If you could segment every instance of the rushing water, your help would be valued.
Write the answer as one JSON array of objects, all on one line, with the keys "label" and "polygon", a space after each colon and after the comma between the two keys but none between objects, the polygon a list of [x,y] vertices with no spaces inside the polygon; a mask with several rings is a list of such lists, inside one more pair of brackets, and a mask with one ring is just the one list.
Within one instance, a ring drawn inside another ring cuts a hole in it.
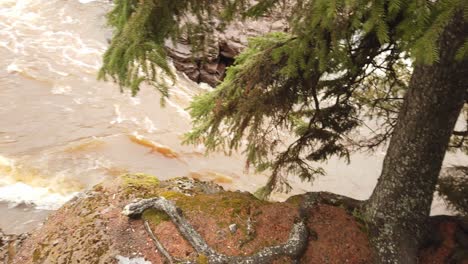
[{"label": "rushing water", "polygon": [[[267,176],[251,174],[245,170],[242,156],[237,154],[230,157],[219,154],[203,156],[203,146],[184,146],[180,144],[183,133],[190,129],[190,119],[184,110],[193,96],[209,88],[197,85],[180,75],[171,92],[171,96],[166,107],[161,107],[159,94],[153,88],[145,87],[136,98],[120,93],[115,84],[108,82],[98,82],[95,77],[111,31],[105,27],[104,16],[110,7],[109,1],[74,0],[0,0],[0,111],[0,227],[8,232],[24,232],[36,227],[50,211],[56,209],[78,192],[90,187],[108,177],[114,177],[125,172],[143,172],[153,174],[163,179],[179,176],[197,177],[218,182],[227,188],[254,191],[265,183]],[[353,155],[351,165],[334,159],[323,165],[330,175],[318,179],[313,186],[293,179],[294,192],[299,193],[308,190],[327,190],[363,199],[368,197],[376,182],[384,153],[379,151],[371,156],[361,154]],[[447,162],[451,164],[462,164],[467,162],[466,157],[459,155],[449,155]],[[441,212],[445,209],[439,203],[434,206],[434,212]],[[287,195],[277,194],[276,199],[284,199]]]}]

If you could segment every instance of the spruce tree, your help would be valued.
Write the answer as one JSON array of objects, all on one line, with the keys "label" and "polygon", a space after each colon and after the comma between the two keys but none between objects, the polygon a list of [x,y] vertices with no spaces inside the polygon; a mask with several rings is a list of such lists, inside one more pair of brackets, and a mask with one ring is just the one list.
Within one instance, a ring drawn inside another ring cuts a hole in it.
[{"label": "spruce tree", "polygon": [[[226,78],[215,90],[197,97],[189,108],[195,126],[185,139],[189,143],[204,143],[208,151],[225,150],[244,150],[248,164],[258,170],[271,172],[270,180],[260,193],[266,196],[273,190],[290,190],[287,179],[290,174],[310,181],[323,170],[314,166],[314,162],[326,160],[335,155],[349,160],[349,153],[357,148],[373,149],[389,141],[389,147],[378,184],[362,211],[371,228],[371,238],[379,263],[415,263],[438,177],[445,153],[450,146],[467,150],[467,131],[454,131],[455,123],[468,99],[468,1],[464,0],[300,0],[296,1],[262,0],[254,2],[242,0],[115,0],[115,6],[107,19],[115,31],[111,44],[104,56],[100,77],[110,76],[123,87],[129,87],[135,94],[143,81],[154,85],[167,97],[167,89],[162,75],[173,77],[168,62],[164,44],[167,39],[175,40],[183,34],[188,35],[193,48],[202,51],[209,38],[209,20],[218,19],[227,24],[236,19],[259,17],[288,4],[290,31],[273,33],[251,39],[245,51],[236,58],[235,64],[228,69]],[[382,119],[381,128],[367,141],[357,142],[350,140],[350,134],[364,124],[368,117]],[[286,129],[293,133],[294,141],[286,146],[277,134]]]}]

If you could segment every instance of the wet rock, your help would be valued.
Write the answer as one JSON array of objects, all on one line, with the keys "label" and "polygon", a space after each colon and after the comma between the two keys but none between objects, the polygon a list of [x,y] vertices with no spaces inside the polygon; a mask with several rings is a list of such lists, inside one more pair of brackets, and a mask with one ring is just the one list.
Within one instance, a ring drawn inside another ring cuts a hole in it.
[{"label": "wet rock", "polygon": [[4,234],[2,230],[0,228],[0,264],[7,264],[11,263],[12,260],[21,246],[24,241],[24,240],[28,238],[29,234],[13,235],[8,235]]},{"label": "wet rock", "polygon": [[199,83],[204,82],[212,86],[216,86],[225,76],[226,68],[234,63],[234,58],[247,46],[248,38],[258,36],[275,31],[288,31],[288,26],[282,13],[278,12],[274,12],[268,16],[263,17],[258,20],[252,20],[238,21],[230,24],[225,29],[221,29],[219,21],[215,20],[208,23],[206,35],[209,39],[206,45],[205,52],[201,54],[192,50],[187,37],[183,35],[175,44],[171,41],[166,41],[166,46],[175,66],[177,70],[184,73],[192,80]]}]

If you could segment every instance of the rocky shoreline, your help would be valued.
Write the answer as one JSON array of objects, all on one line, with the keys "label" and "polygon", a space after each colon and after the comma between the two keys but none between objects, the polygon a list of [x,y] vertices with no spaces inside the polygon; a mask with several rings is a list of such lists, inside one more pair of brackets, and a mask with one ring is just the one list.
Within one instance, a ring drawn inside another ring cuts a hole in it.
[{"label": "rocky shoreline", "polygon": [[[182,261],[186,263],[216,263],[205,254],[201,254],[188,240],[179,227],[167,214],[155,209],[144,210],[139,217],[131,218],[122,213],[125,206],[134,202],[159,197],[178,207],[177,212],[198,233],[212,250],[228,258],[239,259],[254,255],[270,247],[275,248],[291,240],[290,235],[301,214],[300,205],[312,197],[315,202],[306,209],[308,217],[305,222],[308,234],[304,250],[300,252],[300,257],[294,259],[289,255],[277,256],[273,260],[261,263],[337,263],[372,263],[372,255],[367,237],[365,222],[347,208],[357,200],[333,200],[335,196],[327,197],[328,193],[306,194],[292,197],[284,203],[262,201],[245,192],[226,192],[217,184],[186,178],[178,178],[161,182],[154,176],[142,174],[127,174],[99,185],[75,198],[49,217],[42,227],[34,231],[30,235],[10,236],[0,233],[0,263],[145,263],[171,263],[167,255],[171,257],[173,262]],[[466,223],[453,217],[437,217],[432,220],[434,237],[421,252],[421,263],[466,263],[464,257],[468,235]],[[155,243],[155,238],[163,246],[159,248]]]}]

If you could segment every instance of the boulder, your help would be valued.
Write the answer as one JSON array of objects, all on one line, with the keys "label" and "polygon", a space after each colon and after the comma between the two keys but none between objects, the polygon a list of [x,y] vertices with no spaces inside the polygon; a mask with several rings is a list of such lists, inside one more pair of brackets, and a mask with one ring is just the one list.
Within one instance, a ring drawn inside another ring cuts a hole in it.
[{"label": "boulder", "polygon": [[[185,263],[228,263],[213,261],[212,257],[201,253],[180,227],[183,222],[199,235],[210,251],[227,258],[240,260],[275,250],[283,250],[290,241],[297,242],[299,238],[292,236],[294,228],[302,221],[306,234],[303,248],[297,252],[299,263],[347,263],[356,264],[373,263],[364,219],[348,208],[357,207],[356,200],[328,193],[310,193],[292,197],[284,202],[269,202],[257,199],[251,193],[226,191],[218,185],[189,178],[177,178],[161,182],[154,176],[143,174],[127,174],[98,185],[75,198],[50,216],[43,226],[28,236],[6,236],[0,232],[0,263],[26,264],[31,263],[91,263],[148,264],[166,263],[171,257],[174,264],[181,260]],[[431,220],[433,237],[421,252],[420,263],[466,263],[467,224],[459,218],[447,217],[436,217]],[[142,210],[137,214],[131,213],[140,205],[153,201],[160,201],[175,208],[172,212],[150,209]],[[274,257],[269,261],[251,263],[294,263],[290,255]],[[172,214],[178,215],[184,221],[173,221]]]},{"label": "boulder", "polygon": [[[286,242],[299,213],[298,207],[302,198],[296,197],[286,202],[268,202],[259,200],[249,193],[225,191],[218,185],[187,178],[178,178],[167,181],[160,181],[154,176],[142,174],[128,174],[111,181],[105,182],[80,195],[52,214],[41,228],[35,231],[26,240],[11,262],[20,264],[39,263],[164,263],[165,258],[157,248],[150,233],[145,228],[145,221],[149,224],[151,232],[161,243],[170,255],[179,260],[201,263],[207,261],[206,256],[197,253],[189,242],[182,236],[177,228],[163,212],[151,209],[144,211],[140,218],[132,219],[121,213],[127,204],[147,198],[161,197],[174,202],[191,225],[215,251],[228,256],[243,256],[253,254],[266,247],[278,245]],[[312,208],[307,227],[311,232],[307,244],[307,248],[302,257],[302,263],[325,263],[330,259],[334,263],[372,263],[367,238],[362,225],[351,215],[342,208],[319,204]],[[284,257],[276,259],[273,263],[291,263],[291,259]],[[236,232],[229,231],[231,225],[236,225]]]}]

